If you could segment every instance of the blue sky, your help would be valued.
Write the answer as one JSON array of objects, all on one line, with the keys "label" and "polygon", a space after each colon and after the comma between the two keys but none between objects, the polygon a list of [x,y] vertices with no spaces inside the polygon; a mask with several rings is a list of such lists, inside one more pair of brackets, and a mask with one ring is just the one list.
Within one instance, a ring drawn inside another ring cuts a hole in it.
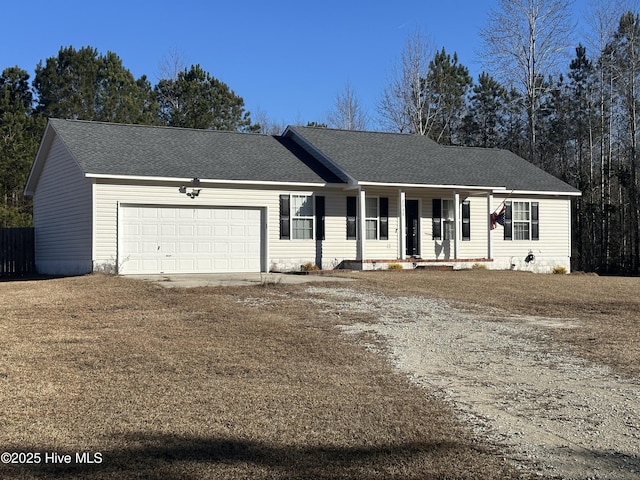
[{"label": "blue sky", "polygon": [[271,120],[284,124],[323,121],[334,104],[336,95],[349,83],[365,109],[375,118],[375,108],[394,64],[399,58],[409,35],[418,30],[431,37],[438,48],[445,47],[448,53],[458,52],[459,62],[469,67],[475,78],[481,70],[476,54],[480,45],[479,32],[496,0],[383,0],[327,1],[322,2],[249,0],[239,2],[208,0],[158,1],[118,0],[99,2],[74,0],[58,2],[32,0],[26,3],[6,2],[0,9],[0,70],[16,64],[32,74],[39,61],[57,55],[61,46],[92,46],[102,53],[114,51],[136,78],[146,73],[153,85],[159,78],[161,61],[175,51],[190,65],[198,63],[213,76],[224,82],[245,100],[245,107],[253,112],[260,108]]}]

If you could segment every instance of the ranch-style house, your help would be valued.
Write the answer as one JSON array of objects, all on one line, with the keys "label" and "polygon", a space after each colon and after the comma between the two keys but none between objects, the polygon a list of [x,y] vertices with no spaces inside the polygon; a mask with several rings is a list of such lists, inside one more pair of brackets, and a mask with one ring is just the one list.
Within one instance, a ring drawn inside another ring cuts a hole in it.
[{"label": "ranch-style house", "polygon": [[581,192],[506,150],[442,146],[425,137],[414,135],[289,126],[281,136],[69,120],[49,119],[24,192],[33,197],[37,270],[44,274],[78,275],[96,271],[124,274],[146,274],[299,271],[305,263],[323,268],[382,269],[395,262],[406,268],[445,266],[456,269],[482,264],[491,269],[511,269],[548,272],[558,265],[570,269],[571,243],[571,199]]}]

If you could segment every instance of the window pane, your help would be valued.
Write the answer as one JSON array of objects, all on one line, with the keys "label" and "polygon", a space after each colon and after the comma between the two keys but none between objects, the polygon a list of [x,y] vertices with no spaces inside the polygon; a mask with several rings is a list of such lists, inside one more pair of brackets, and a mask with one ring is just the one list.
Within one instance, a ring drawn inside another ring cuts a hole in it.
[{"label": "window pane", "polygon": [[309,217],[313,216],[313,211],[312,196],[297,196],[295,195],[292,197],[293,203],[292,207],[293,211],[293,216],[298,216]]},{"label": "window pane", "polygon": [[371,240],[375,240],[378,238],[377,234],[378,224],[377,220],[366,220],[366,239]]},{"label": "window pane", "polygon": [[455,233],[454,226],[454,222],[452,221],[446,220],[448,221],[443,221],[444,232],[443,239],[446,240],[453,240],[454,238]]},{"label": "window pane", "polygon": [[529,240],[529,222],[514,222],[513,227],[513,236],[514,240]]},{"label": "window pane", "polygon": [[529,202],[513,202],[513,221],[529,221]]},{"label": "window pane", "polygon": [[378,216],[378,199],[376,198],[366,198],[366,217],[369,218],[377,218]]},{"label": "window pane", "polygon": [[453,200],[449,200],[443,199],[442,202],[442,218],[445,219],[449,220],[453,220],[454,216],[453,204]]},{"label": "window pane", "polygon": [[292,224],[292,239],[311,239],[313,231],[313,219],[293,219]]}]

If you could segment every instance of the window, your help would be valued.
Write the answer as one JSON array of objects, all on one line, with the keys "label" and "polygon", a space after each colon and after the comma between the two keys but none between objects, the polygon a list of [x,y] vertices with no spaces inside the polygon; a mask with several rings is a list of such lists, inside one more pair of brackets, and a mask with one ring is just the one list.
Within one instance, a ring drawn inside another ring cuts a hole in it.
[{"label": "window", "polygon": [[366,226],[366,240],[377,240],[378,238],[379,223],[378,210],[378,198],[372,197],[367,197],[365,206]]},{"label": "window", "polygon": [[[364,237],[368,240],[388,240],[388,217],[389,199],[384,197],[366,197],[365,202],[365,226],[366,232]],[[357,197],[347,197],[346,237],[348,241],[357,239],[358,225],[357,227],[358,209]]]},{"label": "window", "polygon": [[529,202],[512,202],[512,211],[513,215],[512,219],[513,223],[513,240],[530,240],[530,217]]},{"label": "window", "polygon": [[539,202],[517,201],[510,202],[508,200],[505,205],[504,240],[539,240]]},{"label": "window", "polygon": [[306,195],[292,195],[292,211],[292,239],[313,239],[313,197]]},{"label": "window", "polygon": [[[456,204],[453,199],[433,199],[432,204],[432,240],[455,240],[456,236],[455,211]],[[462,241],[470,241],[471,224],[470,219],[470,204],[469,200],[465,200],[460,204],[461,214],[459,223],[461,219],[461,236]]]},{"label": "window", "polygon": [[[314,239],[314,217],[315,219],[315,234],[318,240],[324,240],[325,201],[324,196],[299,195],[289,195],[285,194],[280,196],[280,239]],[[315,218],[314,215],[314,202],[315,204]]]},{"label": "window", "polygon": [[443,199],[442,204],[443,240],[455,240],[454,207],[454,200]]}]

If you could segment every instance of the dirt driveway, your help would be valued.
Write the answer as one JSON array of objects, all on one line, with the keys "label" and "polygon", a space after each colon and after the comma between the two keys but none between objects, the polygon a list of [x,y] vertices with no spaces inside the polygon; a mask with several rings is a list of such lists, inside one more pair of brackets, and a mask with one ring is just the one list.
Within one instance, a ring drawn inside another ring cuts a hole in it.
[{"label": "dirt driveway", "polygon": [[485,314],[461,311],[445,301],[415,296],[400,298],[368,293],[349,288],[327,288],[309,285],[307,292],[326,314],[336,317],[352,312],[372,316],[375,321],[342,326],[345,334],[388,356],[391,362],[417,384],[452,404],[462,417],[473,425],[477,434],[503,447],[517,467],[553,478],[582,479],[640,479],[640,381],[619,378],[608,369],[571,355],[549,339],[548,333],[555,328],[581,328],[578,319],[556,319],[510,315],[498,309]]}]

